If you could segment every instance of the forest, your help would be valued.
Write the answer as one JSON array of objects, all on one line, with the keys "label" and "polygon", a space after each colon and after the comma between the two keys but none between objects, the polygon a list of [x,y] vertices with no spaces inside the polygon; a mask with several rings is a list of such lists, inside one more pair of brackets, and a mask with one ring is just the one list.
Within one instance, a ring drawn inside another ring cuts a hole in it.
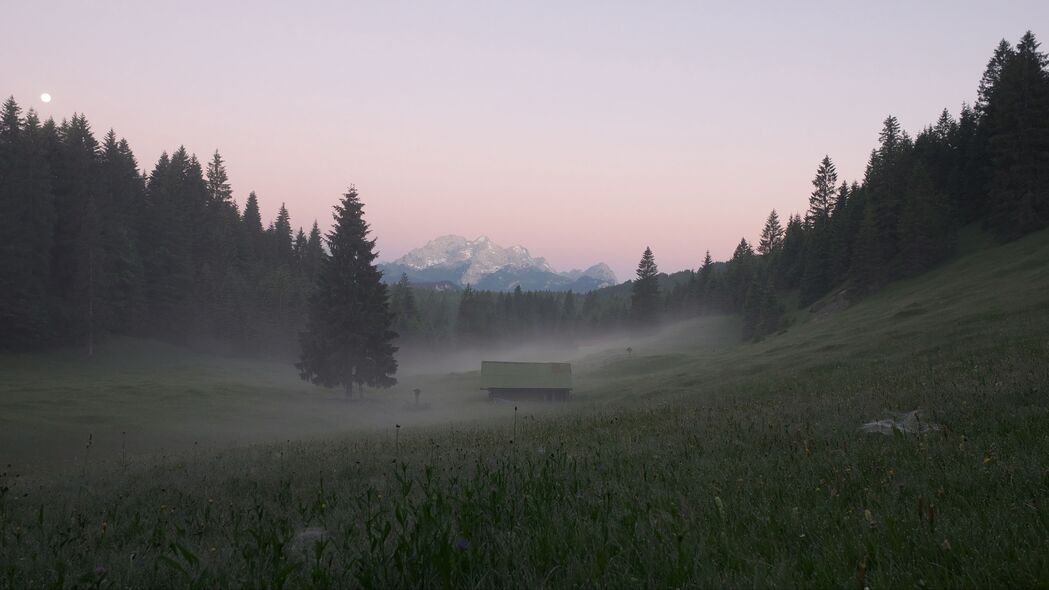
[{"label": "forest", "polygon": [[[862,179],[840,179],[829,155],[817,164],[808,210],[783,217],[770,211],[756,240],[741,239],[730,260],[715,263],[708,253],[694,270],[661,275],[653,252],[646,247],[633,282],[588,293],[452,291],[413,288],[404,277],[389,288],[389,305],[400,340],[425,346],[524,339],[538,336],[595,334],[656,325],[663,318],[728,312],[741,315],[745,340],[785,330],[791,309],[806,309],[829,297],[850,301],[871,293],[891,282],[925,272],[951,258],[959,228],[978,223],[1006,242],[1049,225],[1049,69],[1034,34],[1028,32],[1014,45],[1004,40],[996,47],[979,82],[976,104],[963,104],[956,116],[947,111],[912,137],[893,115],[885,118]],[[235,198],[219,151],[203,162],[182,146],[162,155],[148,171],[141,168],[127,141],[110,129],[100,141],[83,113],[58,122],[24,111],[12,96],[0,111],[0,350],[22,351],[75,344],[91,354],[96,343],[110,335],[125,334],[192,344],[210,350],[272,356],[294,356],[332,235],[322,236],[317,222],[296,228],[283,204],[275,220],[262,222],[258,196],[251,191],[241,207]]]}]

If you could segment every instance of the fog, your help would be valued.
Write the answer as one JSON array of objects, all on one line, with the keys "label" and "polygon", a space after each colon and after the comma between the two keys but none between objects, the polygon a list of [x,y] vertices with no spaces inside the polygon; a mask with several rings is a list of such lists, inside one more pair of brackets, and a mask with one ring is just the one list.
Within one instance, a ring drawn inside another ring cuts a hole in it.
[{"label": "fog", "polygon": [[[691,319],[642,334],[620,333],[599,338],[547,338],[500,346],[475,346],[432,351],[406,345],[399,353],[398,385],[387,390],[369,390],[348,400],[340,389],[327,389],[302,382],[290,360],[268,361],[203,353],[150,341],[116,339],[102,346],[94,360],[73,352],[30,363],[13,362],[0,391],[0,462],[21,473],[59,472],[71,466],[166,460],[254,444],[362,435],[392,435],[398,424],[402,435],[480,422],[510,429],[515,408],[535,418],[591,407],[603,401],[587,394],[587,388],[608,367],[625,360],[701,346],[720,346],[734,338],[735,330],[724,329],[724,322]],[[491,401],[478,385],[481,360],[572,362],[575,389],[568,403]],[[412,390],[421,389],[418,405]]]}]

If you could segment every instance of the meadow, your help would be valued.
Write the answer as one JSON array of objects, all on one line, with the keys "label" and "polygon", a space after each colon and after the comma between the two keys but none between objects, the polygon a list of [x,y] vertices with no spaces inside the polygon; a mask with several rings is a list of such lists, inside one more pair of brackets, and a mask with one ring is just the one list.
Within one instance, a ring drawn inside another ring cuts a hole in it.
[{"label": "meadow", "polygon": [[[0,481],[0,586],[15,588],[86,587],[550,587],[944,587],[1049,586],[1049,231],[993,247],[975,233],[965,238],[960,256],[936,271],[894,285],[848,309],[831,313],[797,313],[790,329],[756,344],[737,343],[738,319],[703,317],[634,343],[628,356],[619,341],[579,351],[574,399],[566,405],[488,403],[476,388],[476,373],[406,377],[398,388],[355,403],[299,383],[292,368],[275,363],[217,358],[131,341],[113,342],[103,357],[89,363],[64,353],[0,358],[0,440],[7,467]],[[864,433],[864,423],[917,409],[920,426],[915,432]],[[426,408],[412,408],[410,389],[424,382]]]}]

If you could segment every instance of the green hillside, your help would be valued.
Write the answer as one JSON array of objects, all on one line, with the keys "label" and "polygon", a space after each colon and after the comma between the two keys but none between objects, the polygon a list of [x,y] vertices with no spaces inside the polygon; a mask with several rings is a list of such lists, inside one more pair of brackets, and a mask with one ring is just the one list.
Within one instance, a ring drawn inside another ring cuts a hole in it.
[{"label": "green hillside", "polygon": [[[348,402],[298,383],[292,370],[281,365],[205,357],[172,348],[162,361],[136,342],[114,343],[99,366],[59,355],[6,357],[0,360],[1,449],[28,435],[40,448],[61,437],[81,448],[57,474],[4,475],[0,506],[0,586],[54,586],[341,587],[470,586],[549,587],[814,586],[818,587],[1049,586],[1049,263],[1049,231],[1004,245],[991,247],[980,235],[966,236],[959,258],[919,278],[897,283],[845,310],[798,315],[792,328],[755,344],[739,344],[738,318],[710,317],[668,328],[656,336],[627,338],[583,348],[574,363],[574,400],[564,405],[512,405],[483,402],[475,373],[407,379],[393,391],[364,402]],[[917,432],[864,433],[864,423],[915,411]],[[115,430],[137,420],[136,442],[149,451],[125,460]],[[212,436],[194,450],[192,440],[207,433],[185,425],[211,415]],[[428,408],[409,406],[411,388],[422,385]],[[108,440],[105,452],[83,448],[88,434]],[[230,442],[286,441],[228,449]]]}]

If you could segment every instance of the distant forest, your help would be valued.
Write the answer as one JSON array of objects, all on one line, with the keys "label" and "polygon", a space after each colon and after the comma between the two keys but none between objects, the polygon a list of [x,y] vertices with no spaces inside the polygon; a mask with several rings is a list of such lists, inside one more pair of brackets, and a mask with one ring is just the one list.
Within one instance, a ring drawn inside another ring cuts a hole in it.
[{"label": "distant forest", "polygon": [[[862,180],[840,180],[830,156],[818,164],[807,211],[782,220],[775,210],[768,215],[756,244],[742,238],[730,260],[715,263],[707,253],[698,269],[660,275],[653,252],[645,249],[634,282],[588,293],[452,291],[413,288],[404,277],[390,289],[389,304],[402,341],[434,346],[449,343],[515,341],[537,336],[580,335],[654,325],[662,318],[714,313],[740,313],[745,340],[784,330],[788,304],[804,309],[825,300],[861,298],[892,281],[922,273],[952,256],[959,227],[977,223],[1006,241],[1049,226],[1049,69],[1033,33],[1027,32],[1015,46],[1003,40],[995,50],[980,81],[975,105],[963,105],[957,118],[947,111],[912,138],[892,115],[885,119]],[[12,96],[0,112],[0,350],[17,351],[82,344],[88,353],[107,335],[124,334],[184,342],[233,353],[294,355],[327,246],[315,222],[309,231],[294,227],[285,206],[271,223],[263,224],[254,192],[238,207],[218,151],[204,164],[182,147],[162,155],[148,173],[141,171],[129,145],[110,130],[99,143],[83,114],[58,123],[22,110]]]}]

